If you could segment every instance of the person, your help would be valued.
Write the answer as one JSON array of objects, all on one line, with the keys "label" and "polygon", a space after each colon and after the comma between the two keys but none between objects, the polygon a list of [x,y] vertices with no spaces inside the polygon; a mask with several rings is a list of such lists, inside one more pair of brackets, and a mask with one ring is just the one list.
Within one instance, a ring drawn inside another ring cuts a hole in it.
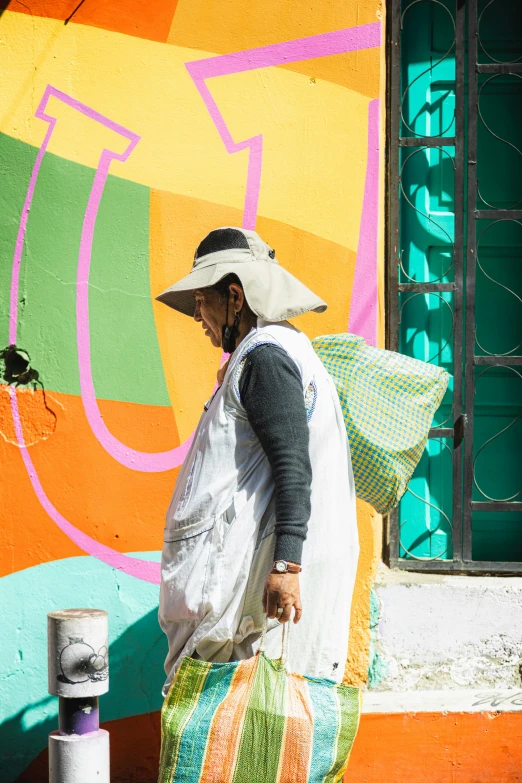
[{"label": "person", "polygon": [[218,372],[218,385],[203,412],[177,482],[167,514],[161,568],[159,622],[168,638],[165,696],[184,655],[215,662],[246,659],[257,653],[265,621],[265,653],[272,658],[280,657],[282,628],[294,615],[289,647],[289,665],[293,672],[342,681],[348,648],[350,608],[358,556],[355,496],[348,440],[336,389],[307,337],[287,321],[307,311],[324,312],[326,304],[278,263],[274,250],[253,231],[232,227],[214,229],[199,243],[190,273],[158,296],[158,300],[195,320],[213,345],[230,355]]}]

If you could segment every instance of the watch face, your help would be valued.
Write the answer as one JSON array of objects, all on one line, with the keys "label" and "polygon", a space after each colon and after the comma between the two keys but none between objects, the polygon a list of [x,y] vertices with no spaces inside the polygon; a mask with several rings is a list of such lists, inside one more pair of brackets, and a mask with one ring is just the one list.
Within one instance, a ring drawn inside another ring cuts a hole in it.
[{"label": "watch face", "polygon": [[275,568],[278,572],[282,573],[286,571],[287,566],[285,562],[283,561],[279,561],[275,564]]}]

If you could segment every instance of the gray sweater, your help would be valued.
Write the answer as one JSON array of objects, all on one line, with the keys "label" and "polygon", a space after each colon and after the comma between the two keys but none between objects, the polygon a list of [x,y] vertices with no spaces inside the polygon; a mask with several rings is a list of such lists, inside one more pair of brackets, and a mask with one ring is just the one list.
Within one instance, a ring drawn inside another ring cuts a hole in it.
[{"label": "gray sweater", "polygon": [[240,396],[249,421],[265,452],[271,466],[275,485],[276,538],[275,559],[281,559],[300,564],[310,513],[310,490],[312,474],[308,448],[309,439],[308,424],[301,379],[297,366],[284,350],[275,345],[263,344],[255,348],[247,355],[245,364],[239,383]]}]

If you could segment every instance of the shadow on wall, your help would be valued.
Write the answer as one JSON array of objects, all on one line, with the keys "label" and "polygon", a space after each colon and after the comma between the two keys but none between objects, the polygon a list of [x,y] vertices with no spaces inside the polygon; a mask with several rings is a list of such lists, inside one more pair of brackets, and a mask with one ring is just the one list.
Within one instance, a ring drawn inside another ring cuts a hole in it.
[{"label": "shadow on wall", "polygon": [[8,10],[12,10],[8,7],[10,7],[12,0],[0,0],[0,17],[3,15],[4,11]]},{"label": "shadow on wall", "polygon": [[[110,691],[99,700],[101,717],[119,713],[131,693],[138,688],[145,696],[150,713],[116,720],[104,724],[111,732],[111,779],[113,783],[153,783],[157,778],[157,764],[160,740],[159,710],[162,701],[161,690],[164,679],[163,663],[166,655],[166,638],[158,627],[157,612],[151,611],[137,622],[127,628],[110,647]],[[33,758],[32,762],[16,780],[20,783],[48,783],[47,735],[57,728],[56,706],[57,698],[50,696],[28,706],[0,725],[0,747],[10,748],[5,757],[9,767],[20,767],[22,758]],[[37,710],[41,713],[42,708],[50,717],[31,726],[31,712]],[[143,648],[143,639],[150,639],[152,643],[144,655]],[[141,650],[138,666],[134,655],[136,650]],[[9,783],[14,779],[0,776],[2,783]]]},{"label": "shadow on wall", "polygon": [[[111,783],[157,783],[159,752],[160,754],[160,711],[102,723],[102,727],[110,732],[110,747]],[[17,780],[16,783],[48,783],[48,752],[46,747]]]}]

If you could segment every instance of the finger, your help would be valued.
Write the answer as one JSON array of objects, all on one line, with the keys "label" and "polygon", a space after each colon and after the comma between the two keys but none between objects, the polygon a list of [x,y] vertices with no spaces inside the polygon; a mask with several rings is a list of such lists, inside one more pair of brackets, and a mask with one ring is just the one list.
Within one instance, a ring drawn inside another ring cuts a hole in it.
[{"label": "finger", "polygon": [[294,615],[294,624],[297,624],[300,620],[302,616],[302,605],[300,601],[296,601],[294,605],[295,614]]},{"label": "finger", "polygon": [[292,603],[288,603],[283,607],[283,611],[279,619],[280,623],[285,623],[289,621],[291,617],[291,613],[293,605]]},{"label": "finger", "polygon": [[267,598],[267,614],[270,619],[274,619],[277,615],[277,593],[272,591],[268,591]]},{"label": "finger", "polygon": [[262,603],[263,605],[263,610],[266,614],[268,610],[268,598],[266,586],[263,593]]}]

